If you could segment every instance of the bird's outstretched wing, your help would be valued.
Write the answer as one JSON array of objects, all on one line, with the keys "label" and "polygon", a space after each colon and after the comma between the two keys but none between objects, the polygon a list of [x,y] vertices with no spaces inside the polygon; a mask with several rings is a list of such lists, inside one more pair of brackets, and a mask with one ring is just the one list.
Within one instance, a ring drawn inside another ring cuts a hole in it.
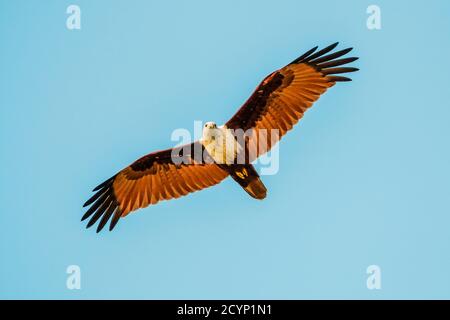
[{"label": "bird's outstretched wing", "polygon": [[[251,96],[230,120],[226,124],[227,128],[234,129],[250,130],[251,134],[247,135],[246,142],[249,154],[253,156],[250,161],[270,150],[275,143],[302,118],[305,111],[329,88],[337,82],[352,80],[346,77],[336,76],[339,74],[357,71],[357,68],[342,66],[359,59],[355,57],[340,58],[352,50],[351,48],[327,54],[336,47],[338,42],[316,52],[317,47],[310,50],[284,67],[272,73],[264,79]],[[278,130],[278,138],[273,140],[270,132],[273,128]],[[265,137],[266,144],[262,148],[257,139],[261,136]],[[260,135],[261,128],[265,131],[264,135]]]},{"label": "bird's outstretched wing", "polygon": [[[95,194],[84,204],[85,207],[91,205],[82,218],[84,220],[91,217],[86,227],[90,227],[101,218],[97,228],[97,233],[101,230],[112,216],[109,230],[114,228],[120,218],[125,216],[132,211],[165,200],[176,198],[217,184],[227,177],[228,173],[212,162],[204,159],[193,156],[199,149],[203,157],[205,151],[200,142],[194,143],[173,149],[169,149],[152,153],[141,158],[98,186],[94,190]],[[174,161],[174,154],[178,155]]]}]

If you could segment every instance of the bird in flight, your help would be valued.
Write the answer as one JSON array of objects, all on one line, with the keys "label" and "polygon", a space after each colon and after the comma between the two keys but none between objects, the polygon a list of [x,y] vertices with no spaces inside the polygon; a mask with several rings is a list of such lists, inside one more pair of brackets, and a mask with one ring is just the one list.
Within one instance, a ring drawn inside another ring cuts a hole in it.
[{"label": "bird in flight", "polygon": [[[314,47],[284,67],[273,72],[264,79],[249,98],[227,123],[219,127],[213,122],[208,122],[204,125],[201,139],[192,143],[166,150],[153,152],[139,159],[93,189],[95,193],[83,206],[91,206],[82,217],[82,221],[89,218],[87,229],[100,220],[97,227],[97,233],[111,220],[109,227],[110,232],[119,220],[135,210],[155,204],[160,201],[173,199],[215,185],[230,176],[253,198],[264,199],[267,191],[252,163],[256,158],[269,151],[272,146],[303,117],[306,110],[329,88],[339,82],[352,81],[347,77],[338,75],[357,71],[357,68],[344,66],[358,59],[357,57],[344,57],[352,48],[332,52],[339,43],[335,43],[317,52],[318,47]],[[276,135],[268,134],[275,131]]]}]

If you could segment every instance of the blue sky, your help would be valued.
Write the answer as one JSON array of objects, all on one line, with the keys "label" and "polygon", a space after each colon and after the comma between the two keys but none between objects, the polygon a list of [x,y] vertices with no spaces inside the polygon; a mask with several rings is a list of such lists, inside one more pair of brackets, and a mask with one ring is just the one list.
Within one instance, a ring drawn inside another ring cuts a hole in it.
[{"label": "blue sky", "polygon": [[[268,299],[335,298],[381,299],[404,298],[450,298],[450,209],[448,199],[450,183],[450,109],[448,103],[450,4],[447,0],[417,3],[406,1],[192,1],[0,1],[0,199],[2,206],[0,217],[0,298],[135,298],[166,299],[264,298]],[[340,48],[353,46],[360,72],[352,75],[354,82],[336,85],[321,98],[280,145],[280,171],[275,175],[262,177],[269,191],[264,202],[253,200],[231,180],[198,193],[142,210],[122,220],[114,231],[97,234],[80,222],[83,203],[96,185],[147,152],[172,146],[170,135],[175,128],[193,128],[193,120],[225,122],[245,100],[264,76],[316,45],[324,46],[340,40]],[[66,29],[66,9],[71,3],[81,6],[81,30]],[[382,290],[366,289],[366,267],[375,264],[381,268]],[[372,3],[381,7],[382,30],[368,30],[366,9]],[[77,264],[81,269],[81,290],[66,289],[66,267]]]}]

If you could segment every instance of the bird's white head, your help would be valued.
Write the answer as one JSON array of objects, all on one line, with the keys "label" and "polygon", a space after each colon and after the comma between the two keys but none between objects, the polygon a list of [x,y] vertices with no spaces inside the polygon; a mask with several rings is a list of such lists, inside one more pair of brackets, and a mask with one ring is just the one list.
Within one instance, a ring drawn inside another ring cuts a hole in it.
[{"label": "bird's white head", "polygon": [[217,135],[218,128],[215,122],[206,122],[204,125],[202,134],[202,138],[205,142],[206,141],[214,140]]}]

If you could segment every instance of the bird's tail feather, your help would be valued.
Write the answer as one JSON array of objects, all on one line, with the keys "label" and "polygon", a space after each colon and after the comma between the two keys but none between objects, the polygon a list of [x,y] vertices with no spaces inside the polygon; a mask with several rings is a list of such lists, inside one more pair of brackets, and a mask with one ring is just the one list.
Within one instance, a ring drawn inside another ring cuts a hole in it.
[{"label": "bird's tail feather", "polygon": [[237,164],[233,165],[229,165],[225,168],[230,174],[233,179],[251,196],[256,199],[263,199],[266,197],[267,191],[258,174],[252,164]]},{"label": "bird's tail feather", "polygon": [[260,199],[261,200],[265,198],[267,193],[267,190],[260,178],[256,178],[249,182],[249,184],[244,189],[249,195],[256,199]]}]

